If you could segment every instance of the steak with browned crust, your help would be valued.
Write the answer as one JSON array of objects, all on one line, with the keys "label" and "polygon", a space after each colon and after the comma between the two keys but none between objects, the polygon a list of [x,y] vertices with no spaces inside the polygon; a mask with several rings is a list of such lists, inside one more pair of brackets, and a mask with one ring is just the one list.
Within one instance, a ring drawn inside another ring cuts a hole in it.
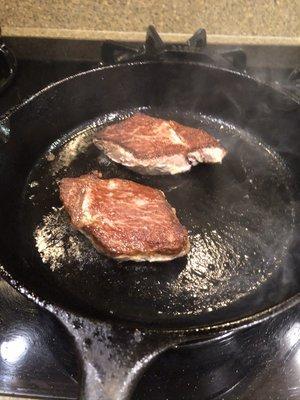
[{"label": "steak with browned crust", "polygon": [[222,147],[216,139],[203,130],[190,127],[184,126],[174,121],[168,121],[151,117],[147,115],[139,113],[121,122],[110,125],[96,133],[94,140],[95,145],[99,148],[104,151],[106,155],[114,161],[140,173],[152,175],[175,174],[187,171],[193,166],[199,163],[220,163],[226,154],[226,150]]},{"label": "steak with browned crust", "polygon": [[130,181],[119,179],[101,179],[95,172],[75,178],[63,178],[60,183],[60,196],[65,208],[70,216],[72,225],[79,230],[89,238],[97,250],[112,258],[123,260],[146,261],[165,261],[186,255],[189,250],[189,242],[187,230],[182,226],[176,216],[175,211],[167,201],[163,193],[159,190]]}]

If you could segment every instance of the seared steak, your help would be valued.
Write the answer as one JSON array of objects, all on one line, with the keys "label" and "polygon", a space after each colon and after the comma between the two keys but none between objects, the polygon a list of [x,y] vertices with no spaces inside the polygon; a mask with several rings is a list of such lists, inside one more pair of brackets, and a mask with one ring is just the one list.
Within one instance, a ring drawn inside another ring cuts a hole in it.
[{"label": "seared steak", "polygon": [[159,190],[130,181],[119,179],[102,179],[95,172],[75,178],[63,178],[60,183],[60,196],[65,208],[70,215],[72,225],[79,230],[89,238],[97,250],[112,258],[123,260],[147,261],[165,261],[186,255],[189,250],[189,242],[187,230],[182,226],[176,216],[175,211],[167,201],[163,193]]},{"label": "seared steak", "polygon": [[95,145],[104,151],[106,155],[114,161],[138,172],[151,175],[175,174],[190,170],[191,167],[199,163],[220,163],[226,154],[226,150],[222,147],[216,139],[203,130],[190,127],[184,126],[174,121],[168,121],[148,116],[144,114],[136,114],[131,117],[121,122],[111,125],[96,133],[94,140]]}]

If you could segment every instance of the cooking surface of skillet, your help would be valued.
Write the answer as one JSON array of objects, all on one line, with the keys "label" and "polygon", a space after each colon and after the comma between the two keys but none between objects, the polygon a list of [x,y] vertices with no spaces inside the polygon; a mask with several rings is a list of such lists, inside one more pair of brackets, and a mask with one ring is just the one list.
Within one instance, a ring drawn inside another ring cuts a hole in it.
[{"label": "cooking surface of skillet", "polygon": [[[14,253],[8,252],[4,261],[6,269],[29,289],[45,299],[87,315],[112,317],[120,319],[167,326],[208,325],[241,318],[271,307],[297,293],[299,286],[294,250],[298,219],[296,206],[297,190],[295,182],[299,173],[299,161],[297,157],[296,129],[299,106],[282,94],[241,75],[188,63],[145,63],[94,71],[65,82],[31,101],[12,118],[12,133],[23,127],[22,135],[13,135],[5,146],[1,179],[1,203],[4,207],[0,218],[8,227],[3,243],[7,250],[13,245]],[[107,177],[122,177],[162,189],[171,203],[177,210],[180,219],[189,230],[193,248],[188,258],[160,264],[117,263],[98,254],[87,240],[70,228],[58,198],[57,181],[64,176],[76,176],[97,168]],[[185,124],[204,128],[221,139],[229,153],[222,165],[200,166],[185,174],[163,177],[143,177],[111,162],[90,143],[95,126],[114,122],[138,109],[158,117],[174,119]],[[283,128],[285,151],[289,143],[294,145],[294,152],[282,153],[282,132]],[[76,93],[76,79],[81,81],[82,93]],[[28,126],[23,124],[31,115],[35,116]],[[14,190],[7,190],[8,177]],[[98,93],[91,81],[96,79]],[[256,93],[255,102],[249,95]],[[15,196],[22,193],[21,201]]]}]

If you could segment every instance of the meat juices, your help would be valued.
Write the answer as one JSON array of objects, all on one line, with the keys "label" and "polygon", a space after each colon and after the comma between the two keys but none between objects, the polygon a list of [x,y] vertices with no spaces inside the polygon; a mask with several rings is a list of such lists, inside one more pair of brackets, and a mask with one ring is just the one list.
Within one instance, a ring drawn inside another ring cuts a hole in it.
[{"label": "meat juices", "polygon": [[60,183],[60,196],[65,208],[70,215],[72,225],[79,230],[89,238],[97,250],[112,258],[121,260],[148,261],[167,261],[187,254],[190,247],[187,230],[181,225],[173,209],[167,201],[163,193],[159,190],[130,181],[119,179],[101,179],[99,174],[92,173],[75,178],[63,178]]},{"label": "meat juices", "polygon": [[175,174],[187,171],[199,163],[220,163],[226,154],[226,150],[222,147],[216,139],[203,130],[190,127],[184,126],[174,121],[168,121],[152,117],[139,113],[121,122],[110,125],[96,133],[94,140],[95,145],[100,149],[104,151],[106,155],[114,161],[123,165],[142,174],[154,175]]}]

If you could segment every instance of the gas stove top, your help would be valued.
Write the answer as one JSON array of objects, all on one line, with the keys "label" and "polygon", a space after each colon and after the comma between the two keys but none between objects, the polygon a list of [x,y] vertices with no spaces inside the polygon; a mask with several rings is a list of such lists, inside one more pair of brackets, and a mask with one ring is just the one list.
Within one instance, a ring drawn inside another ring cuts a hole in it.
[{"label": "gas stove top", "polygon": [[[206,341],[193,343],[170,350],[159,356],[147,370],[138,384],[133,396],[133,400],[190,400],[203,399],[246,400],[250,399],[263,400],[275,400],[300,399],[300,304],[274,318],[237,333],[228,332],[222,336]],[[50,314],[24,298],[1,279],[0,284],[0,394],[49,398],[72,399],[78,397],[81,372],[78,363],[74,344],[62,325]],[[98,66],[101,61],[100,43],[61,40],[29,39],[13,39],[5,38],[6,43],[16,52],[18,63],[17,74],[8,88],[0,94],[0,114],[51,82],[59,80],[69,75]],[[288,78],[296,65],[268,65],[268,60],[260,56],[258,65],[248,65],[247,70],[262,79],[288,86]],[[245,55],[264,54],[260,48],[255,52],[253,47],[244,49]],[[144,55],[145,47],[134,47],[133,53],[137,56]],[[230,53],[233,49],[214,46],[213,50]],[[123,57],[124,46],[117,46],[117,57]],[[107,47],[105,57],[112,57],[111,45]],[[266,54],[276,50],[265,49]],[[238,61],[244,63],[243,56]]]}]

